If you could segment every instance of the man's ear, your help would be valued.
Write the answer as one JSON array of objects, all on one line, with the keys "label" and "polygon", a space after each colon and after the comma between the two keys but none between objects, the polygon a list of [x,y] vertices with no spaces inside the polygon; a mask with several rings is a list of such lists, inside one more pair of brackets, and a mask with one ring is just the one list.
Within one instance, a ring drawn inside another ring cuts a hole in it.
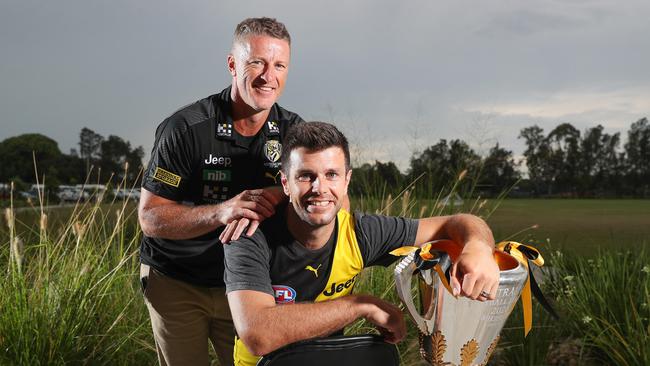
[{"label": "man's ear", "polygon": [[290,193],[288,185],[288,180],[286,176],[282,170],[280,171],[281,177],[281,182],[284,193],[290,198]]},{"label": "man's ear", "polygon": [[347,191],[347,187],[350,183],[352,174],[352,169],[349,169],[347,173],[346,174],[346,189]]},{"label": "man's ear", "polygon": [[233,77],[236,76],[236,64],[234,55],[231,53],[230,53],[227,58],[227,63],[228,69],[231,74]]}]

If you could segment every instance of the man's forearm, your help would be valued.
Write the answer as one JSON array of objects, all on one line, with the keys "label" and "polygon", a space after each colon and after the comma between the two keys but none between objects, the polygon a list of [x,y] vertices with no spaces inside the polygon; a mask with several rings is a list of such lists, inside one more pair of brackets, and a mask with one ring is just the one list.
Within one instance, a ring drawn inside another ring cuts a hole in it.
[{"label": "man's forearm", "polygon": [[193,238],[205,234],[218,228],[225,224],[219,221],[219,205],[212,205],[190,206],[179,204],[169,204],[143,209],[140,212],[140,220],[143,231],[147,236],[179,240]]},{"label": "man's forearm", "polygon": [[249,302],[244,298],[234,299],[229,295],[229,301],[234,314],[242,314],[233,318],[238,334],[251,353],[258,355],[263,355],[289,344],[301,340],[329,335],[371,312],[372,302],[369,296],[359,295],[351,295],[334,300],[315,303],[304,303],[264,307],[251,311],[244,302]]},{"label": "man's forearm", "polygon": [[480,218],[476,216],[467,214],[458,214],[450,217],[449,221],[446,226],[447,233],[450,239],[457,243],[464,243],[464,250],[483,250],[488,249],[493,251],[495,244],[493,234],[488,225]]},{"label": "man's forearm", "polygon": [[282,199],[282,191],[275,187],[262,188],[264,189],[246,190],[228,200],[217,204],[193,206],[187,206],[175,201],[163,198],[143,189],[138,211],[140,224],[145,235],[152,237],[156,237],[168,239],[189,239],[205,234],[238,219],[244,218],[260,221],[272,215],[275,207]]},{"label": "man's forearm", "polygon": [[416,244],[420,245],[429,241],[441,239],[449,239],[461,245],[465,246],[468,250],[473,249],[488,249],[493,250],[494,246],[494,240],[493,235],[488,225],[480,218],[476,216],[468,214],[458,214],[450,216],[435,217],[420,219],[416,240]]}]

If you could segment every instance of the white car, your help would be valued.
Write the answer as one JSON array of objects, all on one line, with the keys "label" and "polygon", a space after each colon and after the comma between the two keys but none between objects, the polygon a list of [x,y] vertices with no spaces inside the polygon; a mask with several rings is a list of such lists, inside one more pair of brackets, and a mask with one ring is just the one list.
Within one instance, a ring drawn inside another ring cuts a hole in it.
[{"label": "white car", "polygon": [[136,189],[115,189],[114,188],[113,193],[116,199],[124,199],[139,200],[140,196],[141,193],[139,188],[134,188]]},{"label": "white car", "polygon": [[60,190],[57,194],[57,196],[61,201],[66,202],[86,201],[89,198],[89,194],[83,190],[69,188],[65,188]]}]

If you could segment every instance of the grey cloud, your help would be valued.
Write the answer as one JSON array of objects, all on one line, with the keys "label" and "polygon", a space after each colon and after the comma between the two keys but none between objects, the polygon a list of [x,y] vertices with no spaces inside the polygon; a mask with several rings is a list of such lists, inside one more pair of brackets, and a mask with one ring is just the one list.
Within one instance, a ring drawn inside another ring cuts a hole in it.
[{"label": "grey cloud", "polygon": [[[537,122],[548,127],[561,121],[522,115],[499,115],[488,107],[480,110],[471,107],[523,103],[564,91],[570,93],[644,88],[650,85],[650,48],[647,44],[649,4],[645,1],[482,1],[440,2],[425,0],[403,2],[349,1],[336,4],[285,0],[270,2],[225,2],[209,0],[174,2],[116,0],[111,2],[71,0],[52,2],[27,0],[5,4],[0,15],[0,40],[4,54],[0,63],[0,108],[3,112],[0,139],[26,132],[42,132],[60,142],[63,152],[76,145],[79,130],[85,125],[104,135],[117,134],[150,151],[155,126],[178,107],[222,89],[230,80],[224,64],[235,24],[247,16],[271,15],[286,23],[294,38],[290,77],[281,104],[311,119],[334,120],[362,146],[370,158],[407,162],[412,151],[440,138],[471,138],[466,131],[475,123],[488,120],[489,132],[505,146],[519,151],[522,145],[516,138],[519,128]],[[601,105],[594,105],[594,111],[565,116],[579,123],[601,123],[619,129],[621,122]],[[623,120],[650,113],[633,105],[618,119]]]}]

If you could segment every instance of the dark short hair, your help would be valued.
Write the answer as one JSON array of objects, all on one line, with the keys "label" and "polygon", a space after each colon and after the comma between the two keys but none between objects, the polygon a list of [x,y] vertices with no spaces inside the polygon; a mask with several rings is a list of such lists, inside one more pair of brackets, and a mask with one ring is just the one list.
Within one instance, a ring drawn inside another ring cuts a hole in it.
[{"label": "dark short hair", "polygon": [[350,170],[350,156],[348,140],[335,126],[329,123],[321,122],[306,122],[296,124],[290,128],[282,143],[282,154],[281,156],[282,170],[285,174],[288,172],[290,153],[295,149],[303,147],[311,151],[321,151],[331,147],[339,147],[343,150],[345,158],[346,171]]},{"label": "dark short hair", "polygon": [[247,18],[237,25],[234,34],[233,45],[238,42],[252,35],[264,35],[284,40],[291,44],[291,37],[284,24],[273,18],[262,17],[260,18]]}]

